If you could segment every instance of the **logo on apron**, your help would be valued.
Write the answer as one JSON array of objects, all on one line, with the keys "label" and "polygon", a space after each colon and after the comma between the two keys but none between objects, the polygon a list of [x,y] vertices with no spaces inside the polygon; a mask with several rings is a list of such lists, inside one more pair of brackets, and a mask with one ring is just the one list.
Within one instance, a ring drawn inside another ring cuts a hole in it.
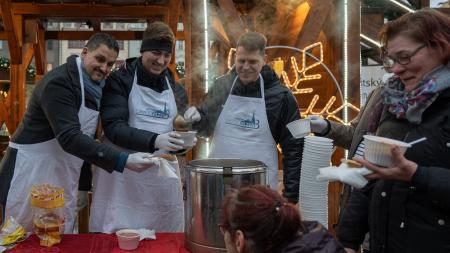
[{"label": "logo on apron", "polygon": [[237,126],[242,128],[255,129],[259,129],[260,125],[260,120],[258,120],[255,116],[255,112],[253,112],[252,116],[248,115],[242,115],[244,114],[238,115],[235,118],[226,120],[225,124]]},{"label": "logo on apron", "polygon": [[135,113],[138,115],[148,116],[149,117],[163,119],[168,119],[170,115],[170,109],[167,108],[167,103],[164,103],[164,108],[160,109],[154,108],[150,108],[143,110],[139,110]]}]

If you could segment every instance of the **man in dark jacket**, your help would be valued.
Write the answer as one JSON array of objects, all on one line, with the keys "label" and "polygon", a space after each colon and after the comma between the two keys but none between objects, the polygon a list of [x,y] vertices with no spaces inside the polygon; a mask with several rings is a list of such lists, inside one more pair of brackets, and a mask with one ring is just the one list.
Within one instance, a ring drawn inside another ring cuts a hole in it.
[{"label": "man in dark jacket", "polygon": [[[179,112],[184,113],[187,103],[187,97],[183,87],[175,83],[172,75],[167,68],[171,58],[175,37],[170,27],[162,22],[152,22],[147,28],[143,35],[141,50],[141,57],[128,59],[125,66],[113,73],[107,81],[107,86],[102,101],[102,122],[106,138],[103,139],[128,150],[150,152],[157,156],[167,157],[168,152],[184,149],[183,142],[178,133],[173,131],[173,121]],[[145,227],[154,229],[158,232],[182,232],[184,228],[184,206],[181,190],[180,179],[175,176],[171,177],[161,176],[159,171],[163,169],[163,161],[151,169],[138,175],[125,172],[123,176],[116,173],[109,174],[99,170],[94,171],[94,189],[90,220],[90,231],[110,233],[125,227],[136,229]],[[178,164],[175,157],[166,167],[179,175]]]},{"label": "man in dark jacket", "polygon": [[287,124],[300,118],[300,112],[295,98],[288,88],[282,85],[275,72],[265,64],[266,57],[265,53],[266,39],[261,33],[249,32],[240,37],[237,46],[235,61],[235,68],[228,74],[217,79],[202,105],[198,108],[192,107],[187,110],[184,116],[189,121],[195,122],[194,127],[200,130],[200,134],[207,135],[214,133],[211,151],[208,157],[215,158],[236,158],[260,160],[268,166],[268,183],[272,188],[277,189],[278,167],[277,144],[280,144],[282,150],[284,166],[284,197],[295,204],[298,200],[299,184],[303,143],[301,139],[294,139],[286,127]]},{"label": "man in dark jacket", "polygon": [[32,185],[47,183],[64,188],[65,205],[64,210],[66,216],[65,225],[65,233],[70,233],[73,227],[77,198],[78,182],[82,165],[84,160],[100,166],[109,172],[116,171],[122,173],[125,168],[140,172],[153,164],[148,158],[150,154],[138,153],[129,155],[125,152],[121,152],[107,145],[94,142],[93,137],[98,121],[99,103],[105,78],[109,73],[116,60],[119,50],[117,42],[110,35],[99,33],[92,36],[79,56],[70,56],[65,64],[51,71],[39,82],[34,91],[23,119],[13,136],[0,166],[0,194],[1,204],[6,207],[6,217],[12,216],[28,231],[32,231],[32,222],[33,212],[29,204],[29,190]]}]

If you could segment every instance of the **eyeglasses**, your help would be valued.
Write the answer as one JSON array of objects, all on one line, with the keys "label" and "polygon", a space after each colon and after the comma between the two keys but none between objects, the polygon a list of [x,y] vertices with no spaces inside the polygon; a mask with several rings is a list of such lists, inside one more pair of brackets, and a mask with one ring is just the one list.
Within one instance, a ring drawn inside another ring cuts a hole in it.
[{"label": "eyeglasses", "polygon": [[399,55],[395,57],[389,56],[388,55],[383,53],[382,58],[384,68],[388,68],[387,69],[394,67],[395,63],[397,63],[401,65],[406,65],[410,63],[411,62],[411,58],[415,55],[423,48],[427,46],[426,44],[423,44],[413,51],[412,52],[408,52],[402,53]]}]

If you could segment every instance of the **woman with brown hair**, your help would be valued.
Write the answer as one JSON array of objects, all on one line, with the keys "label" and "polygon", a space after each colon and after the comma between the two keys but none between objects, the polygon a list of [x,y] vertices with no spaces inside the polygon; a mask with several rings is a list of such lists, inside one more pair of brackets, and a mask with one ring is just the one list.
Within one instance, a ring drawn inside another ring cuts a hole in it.
[{"label": "woman with brown hair", "polygon": [[331,253],[336,252],[345,252],[336,240],[319,223],[311,221],[302,221],[298,210],[294,205],[289,203],[282,196],[272,189],[259,185],[255,185],[232,192],[224,198],[223,205],[222,222],[219,226],[222,233],[223,233],[227,252],[251,253],[255,252],[262,253],[266,252],[291,253],[295,252],[297,253],[308,252],[312,253],[327,252]]},{"label": "woman with brown hair", "polygon": [[[370,253],[409,252],[450,252],[450,158],[450,87],[450,18],[436,10],[426,9],[405,15],[384,25],[380,36],[383,49],[382,56],[385,68],[394,74],[387,82],[380,87],[380,91],[374,101],[379,101],[380,109],[375,135],[409,142],[423,137],[427,138],[426,142],[414,145],[402,155],[397,147],[393,147],[391,151],[394,158],[394,164],[388,168],[380,167],[361,158],[354,159],[375,173],[366,176],[370,181],[364,188],[353,190],[348,203],[342,212],[337,237],[349,252],[355,252],[363,240],[366,232],[370,232]],[[331,124],[330,134],[339,128]]]}]

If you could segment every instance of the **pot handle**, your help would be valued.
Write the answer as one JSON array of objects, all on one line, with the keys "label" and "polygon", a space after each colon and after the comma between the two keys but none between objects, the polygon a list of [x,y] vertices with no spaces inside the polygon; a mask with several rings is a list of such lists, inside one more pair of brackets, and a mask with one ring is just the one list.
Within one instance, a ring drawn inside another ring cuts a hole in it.
[{"label": "pot handle", "polygon": [[227,185],[231,187],[232,183],[233,175],[232,171],[232,167],[223,167],[223,179],[224,185]]}]

